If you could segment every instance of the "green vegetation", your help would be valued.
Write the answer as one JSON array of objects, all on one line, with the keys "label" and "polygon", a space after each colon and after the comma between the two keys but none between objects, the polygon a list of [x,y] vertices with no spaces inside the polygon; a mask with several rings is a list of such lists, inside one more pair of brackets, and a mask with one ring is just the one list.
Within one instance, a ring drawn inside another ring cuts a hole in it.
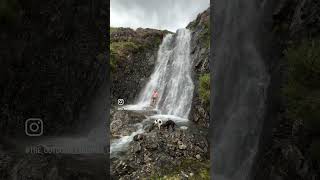
[{"label": "green vegetation", "polygon": [[[285,58],[287,61],[288,67],[287,82],[283,88],[283,92],[285,99],[287,109],[286,111],[286,115],[288,119],[293,121],[298,120],[302,120],[304,123],[306,129],[312,134],[320,134],[320,39],[316,40],[312,40],[304,41],[298,45],[292,47],[285,51]],[[311,146],[310,147],[310,153],[312,158],[320,163],[320,142],[319,138],[313,137]]]},{"label": "green vegetation", "polygon": [[204,44],[206,48],[209,48],[210,46],[210,26],[209,21],[206,21],[204,24],[204,31],[201,32],[200,37],[200,41]]},{"label": "green vegetation", "polygon": [[[113,70],[117,67],[116,66],[117,53],[115,49],[111,49],[110,47],[110,61],[111,71],[115,71]],[[110,46],[111,48],[111,45]]]},{"label": "green vegetation", "polygon": [[[142,47],[141,43],[138,43],[138,42],[131,39],[114,40],[113,38],[110,38],[110,64],[112,73],[114,71],[119,60],[128,57],[126,56],[132,53],[137,53]],[[110,26],[109,32],[110,30],[110,34],[115,32],[119,30],[119,28],[111,27]]]},{"label": "green vegetation", "polygon": [[207,73],[202,75],[199,77],[199,95],[202,101],[206,103],[209,103],[210,99],[210,75],[211,74]]},{"label": "green vegetation", "polygon": [[113,72],[115,70],[116,66],[116,58],[114,54],[110,53],[110,61],[111,71]]},{"label": "green vegetation", "polygon": [[114,27],[110,27],[110,33],[116,32],[118,28]]},{"label": "green vegetation", "polygon": [[190,22],[188,26],[189,26],[189,29],[194,30],[195,30],[195,29],[197,25],[197,21],[196,20],[191,22]]},{"label": "green vegetation", "polygon": [[122,41],[120,42],[111,42],[110,47],[110,51],[116,53],[120,56],[122,56],[132,52],[137,52],[137,51],[140,47],[140,46],[130,41]]},{"label": "green vegetation", "polygon": [[[124,28],[120,28],[110,27],[109,31],[112,33],[119,31],[119,35],[115,35],[115,34],[110,37],[110,62],[112,73],[115,69],[120,61],[125,60],[129,55],[133,55],[134,56],[139,53],[143,53],[145,50],[149,50],[159,46],[160,45],[162,40],[163,34],[159,33],[160,32],[156,33],[144,31],[133,32],[133,30],[128,29]],[[130,35],[126,36],[127,32]],[[169,34],[169,31],[165,31],[163,32],[168,32]]]},{"label": "green vegetation", "polygon": [[288,67],[288,79],[283,89],[284,94],[286,99],[287,111],[287,117],[292,120],[303,120],[307,128],[312,131],[320,131],[320,64],[320,40],[311,40],[309,41],[303,41],[299,46],[290,48],[285,51],[285,57],[287,61]]},{"label": "green vegetation", "polygon": [[135,42],[127,41],[121,41],[117,42],[111,42],[110,47],[110,61],[111,69],[113,72],[115,68],[118,60],[122,58],[120,57],[124,57],[126,56],[130,53],[134,53],[138,52],[141,47],[141,46],[134,43]]},{"label": "green vegetation", "polygon": [[[181,172],[183,172],[188,175],[190,180],[209,180],[210,178],[210,161],[207,161],[203,162],[192,159],[187,159],[182,162],[181,165],[178,166],[174,168],[170,168],[166,169],[164,174],[167,174],[164,176],[155,175],[150,178],[153,180],[180,180],[181,178],[179,174],[181,174]],[[192,172],[193,174],[193,176],[189,176],[191,175],[187,172]]]}]

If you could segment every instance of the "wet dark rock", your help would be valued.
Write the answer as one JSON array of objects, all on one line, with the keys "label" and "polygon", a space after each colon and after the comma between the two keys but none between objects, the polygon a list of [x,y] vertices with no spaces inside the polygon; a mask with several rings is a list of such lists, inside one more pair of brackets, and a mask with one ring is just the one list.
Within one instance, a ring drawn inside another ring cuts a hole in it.
[{"label": "wet dark rock", "polygon": [[179,141],[178,140],[178,145],[179,149],[183,150],[187,149],[187,147],[183,142]]},{"label": "wet dark rock", "polygon": [[9,179],[10,175],[10,171],[12,167],[13,161],[14,160],[11,156],[1,149],[1,146],[0,149],[0,179]]},{"label": "wet dark rock", "polygon": [[[88,180],[106,178],[105,174],[102,170],[104,166],[104,159],[97,160],[84,157],[78,157],[82,155],[63,155],[63,156],[51,154],[41,154],[43,155],[35,154],[29,154],[21,157],[15,164],[11,172],[10,177],[13,179],[30,179],[41,180],[45,179],[52,180],[77,179],[82,180]],[[84,163],[82,158],[86,161]]]},{"label": "wet dark rock", "polygon": [[[14,177],[14,179],[18,179],[31,178],[37,180],[46,179],[50,178],[48,176],[48,172],[51,168],[55,168],[54,165],[52,161],[54,160],[49,157],[44,156],[40,155],[30,155],[25,157],[18,162],[13,169],[12,173],[12,177]],[[50,177],[54,179],[59,179],[57,173],[55,173],[56,177]],[[46,170],[46,171],[43,170],[47,169]]]},{"label": "wet dark rock", "polygon": [[150,132],[154,129],[159,127],[155,126],[152,122],[152,124],[149,124],[144,127],[144,129],[146,132]]},{"label": "wet dark rock", "polygon": [[124,99],[126,104],[132,104],[137,96],[139,92],[145,85],[153,70],[156,61],[158,48],[164,35],[171,32],[152,29],[146,29],[138,28],[137,30],[133,30],[129,28],[113,28],[110,35],[111,43],[125,43],[129,42],[136,49],[132,50],[131,47],[125,48],[120,52],[113,57],[115,58],[110,60],[114,62],[114,66],[112,72],[112,81],[111,96],[112,104],[116,106],[118,98]]},{"label": "wet dark rock", "polygon": [[[163,168],[174,167],[186,159],[193,159],[198,162],[198,157],[208,157],[209,155],[207,150],[204,151],[203,149],[208,149],[208,143],[205,137],[201,135],[192,133],[191,131],[178,129],[174,132],[162,130],[155,129],[150,132],[141,134],[134,137],[135,141],[132,141],[129,146],[129,150],[123,155],[121,155],[121,162],[117,160],[111,162],[113,167],[124,166],[130,166],[130,172],[127,171],[127,175],[132,179],[137,178],[137,173],[142,177],[150,177],[151,173],[158,169],[163,171]],[[122,172],[114,169],[111,173],[117,177],[121,177]]]},{"label": "wet dark rock", "polygon": [[137,153],[141,152],[141,147],[140,143],[135,143],[132,148],[133,153]]},{"label": "wet dark rock", "polygon": [[133,140],[134,138],[134,141],[140,141],[144,139],[145,137],[145,135],[141,134],[137,134],[139,135],[134,136]]},{"label": "wet dark rock", "polygon": [[116,172],[112,174],[116,174],[120,176],[119,177],[123,175],[127,175],[131,173],[132,173],[132,172],[134,168],[130,166],[124,162],[122,161],[118,161],[115,167],[115,168],[112,169]]},{"label": "wet dark rock", "polygon": [[111,115],[112,119],[111,117],[110,131],[111,133],[114,137],[123,136],[127,136],[134,132],[139,128],[136,124],[139,123],[141,123],[146,117],[144,113],[135,112],[131,111],[123,110],[112,110]]},{"label": "wet dark rock", "polygon": [[111,134],[115,135],[115,134],[119,132],[119,131],[122,126],[123,125],[121,120],[115,120],[111,122],[110,127]]},{"label": "wet dark rock", "polygon": [[[301,119],[288,119],[283,112],[288,108],[285,103],[279,100],[279,102],[269,97],[275,107],[271,113],[275,114],[273,119],[264,127],[273,129],[267,131],[270,138],[262,148],[261,156],[257,160],[258,167],[255,173],[255,179],[262,180],[271,180],[275,179],[284,180],[299,179],[308,180],[319,179],[320,175],[319,162],[312,160],[310,153],[310,145],[313,138],[309,134],[308,129],[304,128],[304,123],[299,124],[299,131],[296,131],[295,122],[299,122]],[[289,71],[288,67],[282,64],[283,52],[290,47],[301,45],[301,41],[313,39],[319,37],[320,27],[320,2],[316,0],[281,0],[276,3],[273,12],[273,27],[274,42],[278,51],[276,62],[268,62],[271,72],[274,77],[270,80],[272,85],[271,94],[275,95],[277,99],[280,99],[280,87],[283,87],[287,79],[286,75]]]},{"label": "wet dark rock", "polygon": [[121,110],[122,109],[118,110],[113,110],[111,113],[112,118],[111,121],[121,121],[123,125],[124,124],[135,124],[141,122],[142,122],[142,120],[146,119],[146,113],[144,112],[138,112],[126,110]]},{"label": "wet dark rock", "polygon": [[186,27],[192,31],[191,37],[192,35],[191,44],[191,56],[193,64],[193,80],[195,85],[194,98],[193,96],[192,106],[189,118],[193,121],[205,127],[209,127],[209,104],[202,101],[199,96],[199,77],[204,74],[210,73],[209,68],[209,57],[210,47],[209,43],[210,37],[209,21],[210,13],[210,9],[208,9],[202,13],[198,15],[199,16]]}]

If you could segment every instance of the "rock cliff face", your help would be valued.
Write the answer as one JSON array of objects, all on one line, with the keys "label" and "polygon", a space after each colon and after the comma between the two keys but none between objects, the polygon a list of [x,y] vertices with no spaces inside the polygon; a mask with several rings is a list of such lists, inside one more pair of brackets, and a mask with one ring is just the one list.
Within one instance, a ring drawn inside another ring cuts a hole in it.
[{"label": "rock cliff face", "polygon": [[[273,13],[273,33],[276,47],[279,51],[276,52],[277,60],[270,63],[272,79],[271,80],[272,86],[270,89],[273,97],[272,101],[274,106],[271,109],[273,117],[271,122],[266,123],[265,128],[269,129],[266,134],[268,134],[261,148],[262,152],[257,161],[257,170],[254,178],[260,180],[272,180],[276,179],[283,180],[288,180],[299,179],[308,180],[319,179],[320,175],[319,162],[319,144],[317,144],[319,137],[319,125],[313,122],[319,122],[319,110],[311,107],[319,107],[319,103],[314,101],[320,97],[315,92],[319,92],[319,85],[320,81],[318,77],[319,68],[317,68],[320,62],[319,56],[320,8],[320,2],[315,0],[304,1],[296,1],[284,0],[276,3]],[[308,61],[313,60],[312,68],[308,68]],[[309,101],[304,100],[309,99]]]},{"label": "rock cliff face", "polygon": [[[207,87],[201,87],[202,84],[207,83],[209,84],[210,79],[206,79],[202,80],[201,77],[209,76],[210,71],[209,68],[209,63],[210,41],[210,10],[208,9],[197,16],[196,20],[193,21],[186,27],[192,31],[191,48],[191,56],[193,64],[193,79],[195,86],[195,90],[191,110],[190,115],[190,119],[195,122],[205,127],[209,127],[209,108],[210,89]],[[208,82],[200,82],[200,80]],[[202,88],[204,92],[201,92]],[[206,95],[202,94],[209,93]]]},{"label": "rock cliff face", "polygon": [[110,38],[111,42],[110,46],[111,52],[111,66],[112,70],[111,77],[112,86],[111,91],[111,96],[112,104],[117,104],[117,99],[124,99],[126,104],[133,103],[135,99],[139,94],[140,90],[143,88],[147,81],[153,71],[157,57],[157,52],[160,44],[163,38],[170,31],[163,31],[152,29],[146,29],[138,28],[137,30],[133,30],[129,28],[111,28]]}]

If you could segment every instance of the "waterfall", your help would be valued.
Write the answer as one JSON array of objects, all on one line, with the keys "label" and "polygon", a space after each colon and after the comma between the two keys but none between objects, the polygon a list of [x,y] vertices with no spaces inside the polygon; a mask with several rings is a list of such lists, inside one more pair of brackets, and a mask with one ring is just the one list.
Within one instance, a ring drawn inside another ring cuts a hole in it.
[{"label": "waterfall", "polygon": [[266,27],[263,26],[266,7],[265,1],[258,1],[252,0],[244,1],[216,0],[213,5],[214,9],[213,24],[213,38],[212,42],[214,55],[212,59],[214,63],[212,71],[213,76],[211,83],[213,88],[212,91],[211,124],[213,128],[211,146],[212,152],[210,156],[212,157],[212,178],[216,180],[248,180],[252,179],[253,168],[255,167],[255,160],[257,156],[259,143],[267,109],[266,100],[266,94],[269,83],[269,76],[265,62],[269,62],[262,53],[266,50],[261,47],[267,46],[267,38]]},{"label": "waterfall", "polygon": [[[159,96],[155,108],[159,113],[156,115],[150,116],[150,119],[155,118],[169,118],[173,120],[177,123],[182,122],[188,122],[187,119],[191,108],[194,86],[191,76],[192,66],[190,55],[190,48],[191,34],[188,29],[180,29],[174,34],[169,34],[165,36],[159,48],[156,65],[154,71],[150,77],[149,80],[138,96],[137,103],[133,105],[128,105],[119,109],[124,110],[142,110],[149,109],[153,90],[157,89]],[[120,139],[115,140],[111,143],[110,150],[112,158],[118,151],[124,151],[135,135],[143,132],[143,126],[138,122],[138,130],[130,135],[121,137]]]},{"label": "waterfall", "polygon": [[141,107],[146,107],[150,106],[151,98],[153,90],[157,89],[159,96],[156,106],[156,109],[160,111],[160,114],[172,115],[184,118],[188,118],[191,106],[193,96],[194,86],[191,76],[192,64],[190,56],[190,46],[191,34],[188,29],[179,29],[175,35],[171,34],[166,35],[159,49],[155,68],[148,82],[141,92],[138,99],[137,105]]}]

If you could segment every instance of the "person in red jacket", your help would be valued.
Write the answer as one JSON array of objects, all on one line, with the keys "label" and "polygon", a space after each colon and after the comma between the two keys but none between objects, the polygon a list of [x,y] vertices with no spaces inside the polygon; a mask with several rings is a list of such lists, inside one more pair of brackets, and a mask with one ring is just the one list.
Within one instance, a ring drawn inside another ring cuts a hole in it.
[{"label": "person in red jacket", "polygon": [[150,98],[152,98],[151,102],[151,106],[154,107],[155,107],[156,104],[158,99],[159,94],[158,93],[156,89],[154,91],[153,89],[152,97]]}]

